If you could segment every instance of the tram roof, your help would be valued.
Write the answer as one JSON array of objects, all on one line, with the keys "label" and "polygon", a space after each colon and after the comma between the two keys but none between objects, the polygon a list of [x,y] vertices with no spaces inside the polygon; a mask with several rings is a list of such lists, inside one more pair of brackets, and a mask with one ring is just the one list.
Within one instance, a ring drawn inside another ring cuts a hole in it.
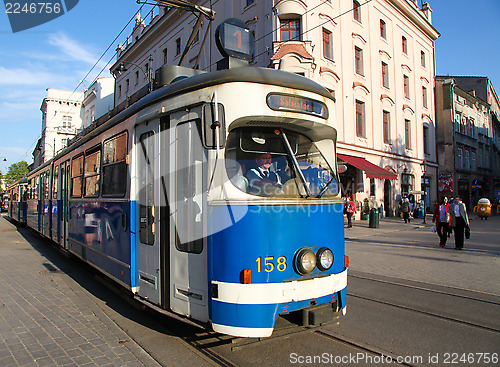
[{"label": "tram roof", "polygon": [[79,146],[106,130],[131,116],[146,107],[162,100],[217,85],[240,82],[244,82],[285,87],[300,90],[317,94],[335,101],[334,96],[324,87],[308,78],[292,73],[269,68],[249,67],[242,67],[222,70],[214,72],[208,72],[186,77],[171,84],[162,87],[148,94],[138,101],[81,137],[59,153],[54,158],[31,171],[29,174],[39,171],[49,165],[52,161],[65,154],[70,150]]},{"label": "tram roof", "polygon": [[271,85],[291,88],[314,93],[335,101],[333,95],[325,88],[312,80],[299,75],[274,69],[253,67],[242,67],[212,72],[202,73],[197,75],[191,76],[160,88],[146,96],[116,116],[120,120],[129,116],[135,113],[139,110],[147,106],[155,103],[167,97],[173,97],[216,85],[239,82],[244,82]]}]

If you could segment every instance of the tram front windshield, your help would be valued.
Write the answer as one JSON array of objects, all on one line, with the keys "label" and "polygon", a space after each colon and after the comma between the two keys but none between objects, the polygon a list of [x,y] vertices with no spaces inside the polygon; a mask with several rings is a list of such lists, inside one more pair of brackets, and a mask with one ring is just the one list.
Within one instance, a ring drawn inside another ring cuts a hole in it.
[{"label": "tram front windshield", "polygon": [[272,197],[329,197],[338,195],[339,187],[335,172],[325,159],[325,155],[330,154],[331,161],[335,162],[333,141],[331,145],[331,152],[322,152],[314,142],[304,135],[290,130],[281,128],[253,127],[246,127],[233,130],[228,137],[226,148],[226,166],[231,182],[242,191],[259,196]]}]

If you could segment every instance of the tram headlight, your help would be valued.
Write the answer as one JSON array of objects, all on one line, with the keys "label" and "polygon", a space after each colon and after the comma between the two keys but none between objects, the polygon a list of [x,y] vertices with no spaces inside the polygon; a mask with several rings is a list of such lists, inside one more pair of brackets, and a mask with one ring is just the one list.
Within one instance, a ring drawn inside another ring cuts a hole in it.
[{"label": "tram headlight", "polygon": [[316,256],[312,250],[308,249],[302,249],[298,254],[296,260],[296,268],[299,273],[303,275],[307,274],[313,271],[316,265]]},{"label": "tram headlight", "polygon": [[333,252],[329,249],[325,247],[323,247],[318,250],[317,255],[317,266],[320,270],[325,271],[329,269],[330,269],[333,264],[333,258],[334,260]]}]

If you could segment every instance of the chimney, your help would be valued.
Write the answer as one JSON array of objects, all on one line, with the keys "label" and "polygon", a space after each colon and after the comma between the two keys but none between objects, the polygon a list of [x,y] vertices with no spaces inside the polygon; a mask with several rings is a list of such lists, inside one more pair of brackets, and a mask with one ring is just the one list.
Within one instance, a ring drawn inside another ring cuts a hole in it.
[{"label": "chimney", "polygon": [[422,9],[421,9],[424,15],[431,24],[432,24],[432,10],[427,2],[426,2],[422,4]]}]

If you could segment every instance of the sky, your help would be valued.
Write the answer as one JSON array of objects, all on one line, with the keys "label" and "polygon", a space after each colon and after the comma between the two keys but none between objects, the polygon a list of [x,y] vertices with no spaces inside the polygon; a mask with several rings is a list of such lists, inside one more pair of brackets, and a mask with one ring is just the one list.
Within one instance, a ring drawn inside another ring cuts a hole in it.
[{"label": "sky", "polygon": [[[62,16],[33,28],[13,33],[4,5],[0,3],[0,171],[5,174],[11,164],[23,160],[32,163],[32,152],[41,134],[41,105],[47,88],[84,91],[103,68],[102,77],[109,76],[109,68],[115,61],[114,54],[118,43],[123,43],[132,30],[134,20],[119,34],[141,6],[134,0],[80,0],[75,7]],[[427,0],[432,10],[432,23],[441,35],[436,42],[436,75],[448,75],[488,76],[500,95],[500,43],[498,39],[500,32],[500,0]],[[144,17],[152,7],[146,4],[141,13]],[[94,70],[87,75],[96,62]],[[104,54],[101,61],[97,61]]]}]

